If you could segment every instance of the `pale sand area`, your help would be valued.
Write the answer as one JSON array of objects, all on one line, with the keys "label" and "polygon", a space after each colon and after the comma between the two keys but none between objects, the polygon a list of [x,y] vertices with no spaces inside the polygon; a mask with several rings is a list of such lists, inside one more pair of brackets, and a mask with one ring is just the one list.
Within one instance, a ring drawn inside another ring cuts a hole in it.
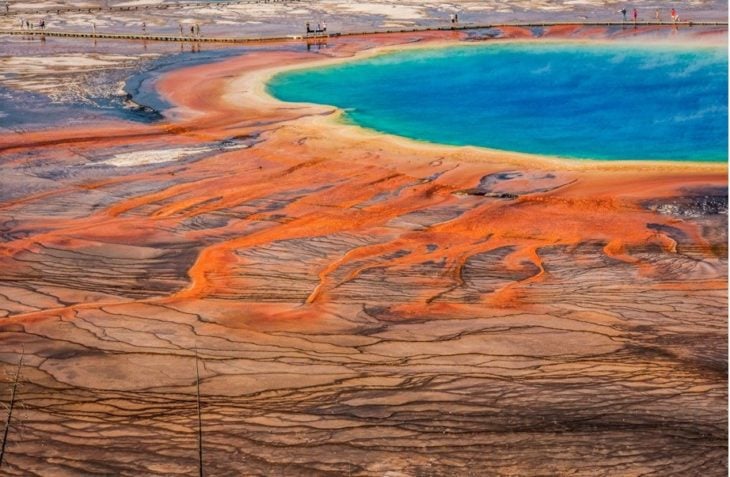
[{"label": "pale sand area", "polygon": [[180,161],[184,160],[207,153],[224,150],[228,151],[248,147],[244,145],[224,148],[219,147],[205,146],[182,148],[173,148],[146,150],[115,154],[111,158],[101,161],[100,164],[118,167],[132,167],[163,163]]},{"label": "pale sand area", "polygon": [[[110,112],[110,103],[134,105],[128,102],[132,95],[137,96],[135,89],[128,90],[128,82],[135,75],[173,63],[182,63],[201,60],[201,55],[191,55],[194,46],[163,42],[145,44],[138,42],[119,42],[53,38],[29,41],[21,37],[0,37],[0,101],[9,105],[11,114],[0,118],[0,130],[24,130],[42,127],[50,122],[64,121],[72,123],[97,121]],[[206,54],[214,54],[219,45],[210,45],[205,48]],[[52,109],[59,114],[51,115],[42,114],[47,109]],[[235,54],[241,49],[229,49],[230,55]],[[65,115],[61,114],[64,107],[67,111]],[[6,114],[9,108],[3,108]]]},{"label": "pale sand area", "polygon": [[[45,94],[53,101],[80,100],[84,95],[79,81],[85,75],[96,71],[129,67],[138,61],[139,57],[113,54],[76,53],[50,56],[51,57],[20,56],[0,57],[0,85],[15,89]],[[73,98],[69,95],[73,91]]]},{"label": "pale sand area", "polygon": [[[48,29],[89,31],[94,22],[99,32],[141,32],[143,22],[151,33],[178,33],[181,23],[185,31],[192,24],[200,24],[203,35],[264,36],[302,34],[305,22],[326,22],[330,32],[370,31],[397,28],[447,26],[451,14],[458,13],[462,24],[479,24],[535,20],[576,20],[619,21],[621,15],[616,11],[625,6],[624,2],[596,0],[519,0],[504,2],[496,0],[478,1],[446,1],[432,0],[376,1],[351,2],[340,0],[301,1],[267,3],[247,3],[224,5],[201,1],[200,5],[182,6],[173,1],[145,0],[122,2],[92,0],[85,2],[62,1],[37,3],[27,2],[11,2],[11,9],[30,11],[22,15],[33,21],[46,20]],[[669,20],[669,8],[677,7],[683,20],[727,20],[727,2],[693,0],[676,5],[656,0],[637,0],[629,6],[639,8],[639,20],[655,20],[655,9],[661,9],[664,20]],[[102,5],[136,7],[136,11],[116,11],[32,14],[33,10],[74,6],[98,6]],[[0,17],[0,28],[18,26],[18,18],[12,15],[8,17]],[[166,9],[155,8],[159,5],[166,5]]]}]

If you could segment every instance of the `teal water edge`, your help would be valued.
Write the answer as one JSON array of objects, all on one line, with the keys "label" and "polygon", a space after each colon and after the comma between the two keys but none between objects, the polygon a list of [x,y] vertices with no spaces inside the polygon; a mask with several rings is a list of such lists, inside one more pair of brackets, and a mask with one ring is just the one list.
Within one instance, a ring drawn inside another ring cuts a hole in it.
[{"label": "teal water edge", "polygon": [[268,86],[271,95],[285,101],[327,104],[344,109],[347,121],[382,132],[443,144],[481,146],[496,149],[581,159],[621,160],[728,161],[728,56],[726,48],[657,45],[568,43],[503,43],[498,44],[401,51],[326,67],[290,71],[273,77]]}]

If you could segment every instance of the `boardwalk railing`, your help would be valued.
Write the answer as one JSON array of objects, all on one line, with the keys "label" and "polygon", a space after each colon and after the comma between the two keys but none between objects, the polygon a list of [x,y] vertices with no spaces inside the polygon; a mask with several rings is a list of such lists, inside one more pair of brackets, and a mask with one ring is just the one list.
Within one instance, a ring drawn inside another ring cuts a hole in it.
[{"label": "boardwalk railing", "polygon": [[[0,35],[14,35],[38,37],[62,37],[125,40],[161,41],[174,42],[244,43],[281,41],[305,39],[309,37],[306,33],[281,36],[247,37],[188,36],[176,34],[132,33],[102,33],[49,30],[5,29],[0,29]],[[318,35],[319,38],[325,37],[354,36],[388,33],[407,33],[433,31],[457,31],[512,27],[534,28],[539,27],[572,26],[635,27],[653,26],[676,27],[712,26],[727,27],[729,22],[658,22],[537,22],[486,24],[468,24],[400,29],[387,29],[338,33],[332,33],[325,35]]]}]

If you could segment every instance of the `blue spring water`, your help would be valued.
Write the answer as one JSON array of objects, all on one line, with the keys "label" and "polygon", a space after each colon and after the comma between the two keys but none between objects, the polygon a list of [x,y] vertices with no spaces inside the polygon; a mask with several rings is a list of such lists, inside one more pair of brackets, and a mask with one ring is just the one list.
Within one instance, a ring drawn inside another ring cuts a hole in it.
[{"label": "blue spring water", "polygon": [[487,45],[401,51],[324,68],[296,70],[277,75],[269,82],[269,93],[282,100],[333,105],[346,110],[346,120],[380,131],[437,143],[481,146],[497,149],[583,159],[630,160],[728,161],[728,60],[726,48],[663,45],[554,43],[502,43]]}]

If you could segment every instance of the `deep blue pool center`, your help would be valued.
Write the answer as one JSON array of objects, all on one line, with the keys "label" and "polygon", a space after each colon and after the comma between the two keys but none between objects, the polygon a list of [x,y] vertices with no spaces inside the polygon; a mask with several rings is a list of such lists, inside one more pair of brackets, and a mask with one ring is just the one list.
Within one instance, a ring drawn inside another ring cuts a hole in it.
[{"label": "deep blue pool center", "polygon": [[345,109],[345,120],[379,131],[436,143],[481,146],[489,148],[571,158],[612,160],[728,161],[728,61],[726,48],[684,45],[653,44],[516,42],[399,51],[327,67],[296,70],[276,75],[269,83],[269,93],[284,101],[330,104]]}]

